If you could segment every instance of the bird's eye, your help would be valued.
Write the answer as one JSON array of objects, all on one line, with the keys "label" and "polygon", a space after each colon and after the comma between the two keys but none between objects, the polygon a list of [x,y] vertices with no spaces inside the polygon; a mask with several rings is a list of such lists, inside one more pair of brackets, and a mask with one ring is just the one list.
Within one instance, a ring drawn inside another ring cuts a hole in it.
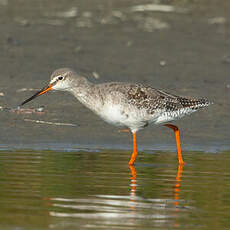
[{"label": "bird's eye", "polygon": [[60,76],[59,75],[58,80],[63,80],[63,78],[64,77]]}]

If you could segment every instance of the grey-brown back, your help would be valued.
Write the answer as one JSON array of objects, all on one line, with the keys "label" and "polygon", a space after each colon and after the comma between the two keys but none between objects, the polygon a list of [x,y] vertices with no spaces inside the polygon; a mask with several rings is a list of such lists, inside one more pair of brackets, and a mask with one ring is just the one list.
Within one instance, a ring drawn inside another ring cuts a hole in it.
[{"label": "grey-brown back", "polygon": [[138,109],[145,109],[149,114],[153,114],[157,110],[163,110],[166,112],[175,112],[182,109],[187,109],[196,110],[203,107],[207,106],[211,104],[208,100],[203,98],[201,99],[193,99],[174,95],[166,92],[162,90],[157,90],[157,89],[139,84],[123,83],[117,82],[107,83],[95,85],[96,92],[97,90],[103,99],[103,95],[110,95],[114,96],[113,100],[120,103],[122,99],[124,103],[130,104],[134,106]]}]

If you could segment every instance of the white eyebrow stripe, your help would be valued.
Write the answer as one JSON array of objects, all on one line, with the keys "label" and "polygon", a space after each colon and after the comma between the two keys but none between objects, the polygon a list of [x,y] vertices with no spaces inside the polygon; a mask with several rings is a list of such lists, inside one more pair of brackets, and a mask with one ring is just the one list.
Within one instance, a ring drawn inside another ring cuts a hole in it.
[{"label": "white eyebrow stripe", "polygon": [[61,75],[59,75],[57,76],[50,81],[50,84],[52,84],[56,82]]}]

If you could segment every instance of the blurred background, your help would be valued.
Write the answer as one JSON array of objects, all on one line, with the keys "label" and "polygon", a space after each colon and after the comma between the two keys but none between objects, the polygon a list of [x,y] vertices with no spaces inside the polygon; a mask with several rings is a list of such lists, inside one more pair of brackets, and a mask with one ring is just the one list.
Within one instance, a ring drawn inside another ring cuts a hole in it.
[{"label": "blurred background", "polygon": [[[137,82],[157,88],[163,89],[174,94],[196,97],[207,97],[216,104],[175,123],[181,127],[183,148],[213,151],[229,148],[229,101],[230,82],[229,78],[230,62],[230,28],[230,1],[206,0],[108,0],[48,0],[0,0],[1,28],[0,47],[1,51],[0,60],[1,69],[0,76],[0,105],[4,108],[14,108],[37,90],[46,85],[52,72],[56,69],[62,67],[70,67],[76,70],[82,69],[92,73],[89,78],[95,82],[121,81],[130,82]],[[0,114],[1,125],[0,138],[2,147],[11,147],[66,148],[90,147],[101,148],[129,149],[131,142],[129,134],[125,133],[119,133],[117,128],[108,125],[79,103],[72,96],[62,92],[54,92],[41,97],[30,103],[25,108],[38,108],[44,105],[44,111],[40,113],[30,111],[17,113],[13,110],[3,110]],[[174,138],[170,130],[160,126],[153,126],[139,133],[139,140],[140,148],[147,149],[175,149]],[[54,123],[71,123],[55,125]],[[35,123],[41,121],[47,123]]]}]

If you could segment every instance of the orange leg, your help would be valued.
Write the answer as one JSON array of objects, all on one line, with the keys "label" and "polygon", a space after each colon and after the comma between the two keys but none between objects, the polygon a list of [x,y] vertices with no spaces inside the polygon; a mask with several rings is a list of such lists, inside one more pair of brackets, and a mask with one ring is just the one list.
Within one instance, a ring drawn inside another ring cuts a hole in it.
[{"label": "orange leg", "polygon": [[181,165],[185,164],[184,163],[182,156],[181,147],[179,134],[179,130],[177,126],[170,124],[167,124],[163,125],[173,130],[175,134],[177,147],[178,159],[179,164]]},{"label": "orange leg", "polygon": [[130,159],[129,164],[129,165],[133,165],[134,162],[138,154],[137,149],[136,134],[136,132],[134,132],[133,135],[133,152]]},{"label": "orange leg", "polygon": [[132,177],[129,179],[136,180],[137,173],[134,166],[132,165],[129,166],[129,167]]}]

